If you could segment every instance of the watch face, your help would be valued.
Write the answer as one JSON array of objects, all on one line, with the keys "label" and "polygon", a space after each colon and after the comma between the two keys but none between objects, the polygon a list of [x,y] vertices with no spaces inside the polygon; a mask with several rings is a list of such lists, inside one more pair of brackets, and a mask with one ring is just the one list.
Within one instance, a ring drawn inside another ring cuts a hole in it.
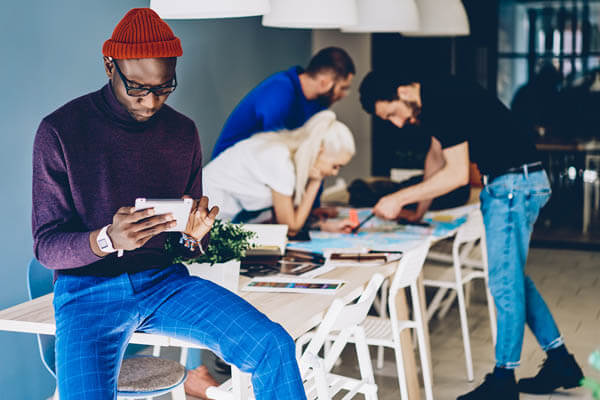
[{"label": "watch face", "polygon": [[99,247],[102,249],[106,248],[108,247],[108,243],[107,243],[106,239],[102,238],[98,240]]}]

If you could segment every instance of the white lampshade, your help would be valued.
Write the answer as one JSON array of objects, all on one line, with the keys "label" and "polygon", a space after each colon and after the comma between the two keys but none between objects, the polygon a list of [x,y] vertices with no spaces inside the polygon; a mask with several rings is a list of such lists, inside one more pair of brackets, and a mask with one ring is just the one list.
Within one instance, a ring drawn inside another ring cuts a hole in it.
[{"label": "white lampshade", "polygon": [[241,17],[262,15],[270,11],[269,0],[150,0],[150,8],[157,12],[160,17],[164,19],[193,19],[220,18]]},{"label": "white lampshade", "polygon": [[343,32],[400,32],[417,31],[420,27],[418,9],[415,0],[357,0],[358,20],[357,25],[341,27]]},{"label": "white lampshade", "polygon": [[262,25],[270,27],[295,28],[320,29],[335,29],[350,25],[355,25],[357,22],[357,17],[356,0],[271,0],[271,11],[263,16],[262,21]]},{"label": "white lampshade", "polygon": [[467,14],[461,0],[417,0],[417,6],[419,11],[420,21],[420,29],[415,32],[402,32],[407,36],[421,37],[428,36],[466,36],[470,34],[470,29]]}]

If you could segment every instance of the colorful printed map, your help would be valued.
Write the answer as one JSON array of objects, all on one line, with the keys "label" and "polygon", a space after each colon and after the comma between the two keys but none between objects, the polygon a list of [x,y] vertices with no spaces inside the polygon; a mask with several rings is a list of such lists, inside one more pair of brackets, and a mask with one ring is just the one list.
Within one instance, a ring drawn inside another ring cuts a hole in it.
[{"label": "colorful printed map", "polygon": [[[428,213],[423,220],[431,226],[400,225],[393,221],[389,221],[373,218],[366,223],[357,234],[332,233],[317,231],[310,231],[311,240],[306,242],[292,242],[288,244],[288,248],[299,249],[323,254],[326,249],[341,249],[403,251],[409,250],[430,236],[440,238],[451,234],[467,220],[468,213],[473,206],[456,208],[448,213]],[[370,215],[372,209],[357,209],[360,222]],[[339,219],[348,217],[349,209],[340,209]]]}]

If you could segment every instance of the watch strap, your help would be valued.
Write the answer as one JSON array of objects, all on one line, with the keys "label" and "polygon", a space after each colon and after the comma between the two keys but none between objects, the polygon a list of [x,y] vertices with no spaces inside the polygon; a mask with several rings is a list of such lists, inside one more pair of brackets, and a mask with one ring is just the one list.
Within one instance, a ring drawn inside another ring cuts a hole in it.
[{"label": "watch strap", "polygon": [[98,235],[97,239],[97,243],[100,250],[106,253],[112,253],[117,251],[113,246],[113,244],[107,232],[107,230],[110,225],[111,224],[108,225],[103,227]]}]

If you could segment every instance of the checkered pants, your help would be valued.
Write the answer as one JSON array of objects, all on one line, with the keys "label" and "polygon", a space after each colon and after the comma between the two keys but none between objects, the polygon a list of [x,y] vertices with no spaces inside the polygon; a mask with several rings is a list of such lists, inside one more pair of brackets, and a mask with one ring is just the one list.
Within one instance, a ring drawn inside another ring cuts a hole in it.
[{"label": "checkered pants", "polygon": [[226,361],[251,374],[256,399],[306,399],[295,356],[293,340],[281,326],[273,322],[240,297],[208,281],[190,276],[183,265],[176,264],[164,269],[155,269],[132,274],[125,273],[116,277],[85,277],[60,275],[55,285],[54,303],[56,323],[56,366],[60,400],[79,399],[115,399],[119,369],[129,339],[135,331],[167,335],[206,346]]}]

